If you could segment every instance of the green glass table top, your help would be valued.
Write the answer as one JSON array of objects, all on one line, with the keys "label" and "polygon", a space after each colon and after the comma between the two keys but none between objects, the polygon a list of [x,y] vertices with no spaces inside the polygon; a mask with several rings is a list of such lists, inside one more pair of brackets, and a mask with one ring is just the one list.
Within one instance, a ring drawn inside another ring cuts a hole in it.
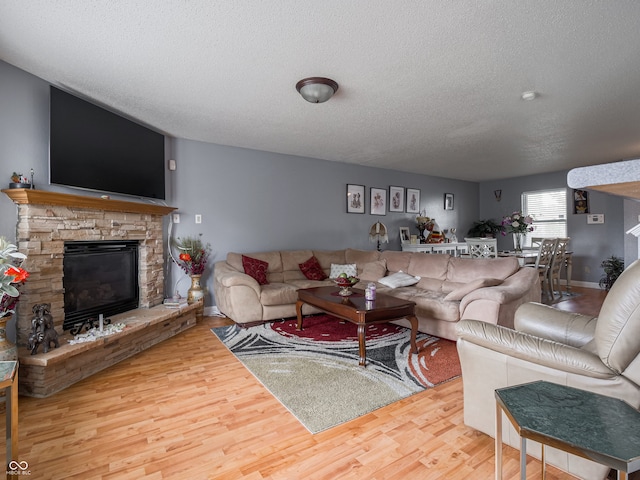
[{"label": "green glass table top", "polygon": [[17,367],[18,363],[17,361],[0,361],[0,381],[4,381],[13,378],[15,371]]},{"label": "green glass table top", "polygon": [[529,383],[495,390],[496,400],[521,430],[521,436],[538,440],[549,445],[563,445],[585,457],[620,470],[632,472],[640,468],[640,412],[621,400],[574,388],[543,381]]}]

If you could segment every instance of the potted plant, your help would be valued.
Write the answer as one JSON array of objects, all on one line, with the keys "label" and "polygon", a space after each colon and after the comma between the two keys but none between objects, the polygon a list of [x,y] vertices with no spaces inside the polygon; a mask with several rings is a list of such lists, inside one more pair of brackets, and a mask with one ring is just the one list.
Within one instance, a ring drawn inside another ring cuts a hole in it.
[{"label": "potted plant", "polygon": [[472,226],[466,234],[470,237],[484,237],[495,238],[498,233],[502,233],[504,231],[504,227],[500,224],[491,219],[487,219],[485,220],[475,221]]},{"label": "potted plant", "polygon": [[618,257],[612,255],[601,263],[601,267],[604,269],[605,275],[600,279],[599,284],[600,287],[608,291],[609,291],[612,286],[617,279],[624,270],[624,262],[622,258]]},{"label": "potted plant", "polygon": [[189,236],[184,238],[178,238],[172,243],[179,252],[178,259],[172,258],[191,278],[191,286],[188,291],[187,300],[188,304],[199,302],[201,305],[196,315],[198,319],[202,319],[202,311],[204,307],[204,291],[201,284],[201,277],[206,265],[211,250],[209,244],[205,245],[199,237],[193,237]]},{"label": "potted plant", "polygon": [[16,346],[8,341],[6,337],[6,325],[11,316],[15,311],[15,307],[19,299],[20,294],[19,287],[27,280],[29,273],[20,266],[27,257],[22,253],[18,252],[16,245],[9,243],[4,237],[0,237],[0,349],[0,360],[17,360],[17,351]]}]

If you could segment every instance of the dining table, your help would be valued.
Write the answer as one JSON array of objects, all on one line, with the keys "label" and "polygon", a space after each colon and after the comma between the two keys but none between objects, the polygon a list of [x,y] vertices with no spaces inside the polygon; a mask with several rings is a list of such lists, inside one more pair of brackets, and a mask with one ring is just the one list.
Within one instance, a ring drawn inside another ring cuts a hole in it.
[{"label": "dining table", "polygon": [[[535,264],[536,260],[538,257],[539,248],[524,247],[522,251],[508,250],[498,251],[498,257],[513,257],[517,258],[521,266]],[[572,251],[565,251],[566,293],[567,295],[571,295],[572,260]]]}]

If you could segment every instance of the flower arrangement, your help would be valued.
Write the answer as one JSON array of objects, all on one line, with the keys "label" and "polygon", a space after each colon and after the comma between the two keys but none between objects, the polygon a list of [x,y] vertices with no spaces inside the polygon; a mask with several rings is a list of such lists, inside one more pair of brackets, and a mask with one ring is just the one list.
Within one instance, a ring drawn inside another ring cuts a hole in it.
[{"label": "flower arrangement", "polygon": [[4,237],[0,237],[0,291],[2,295],[0,298],[0,318],[13,314],[20,295],[19,286],[25,282],[29,276],[28,272],[20,266],[27,256],[17,251],[17,247],[7,241]]},{"label": "flower arrangement", "polygon": [[534,230],[533,223],[533,219],[530,215],[525,216],[519,211],[515,211],[510,215],[503,217],[502,224],[504,228],[502,232],[503,237],[507,233],[518,233],[525,234]]},{"label": "flower arrangement", "polygon": [[174,261],[189,275],[201,275],[205,269],[211,248],[209,244],[204,245],[199,237],[185,237],[184,239],[178,238],[174,241],[174,245],[180,253],[177,261],[174,257]]}]

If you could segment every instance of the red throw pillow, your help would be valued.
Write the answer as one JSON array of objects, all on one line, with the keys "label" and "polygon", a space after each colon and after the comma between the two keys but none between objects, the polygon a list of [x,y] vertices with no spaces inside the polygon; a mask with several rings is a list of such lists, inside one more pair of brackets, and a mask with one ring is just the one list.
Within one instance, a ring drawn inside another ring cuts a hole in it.
[{"label": "red throw pillow", "polygon": [[324,280],[328,277],[320,266],[319,262],[315,256],[312,256],[306,261],[298,265],[300,269],[307,279],[312,280]]},{"label": "red throw pillow", "polygon": [[245,273],[249,275],[255,279],[260,285],[264,285],[268,284],[267,276],[266,275],[268,267],[268,262],[253,258],[242,255],[242,262]]}]

